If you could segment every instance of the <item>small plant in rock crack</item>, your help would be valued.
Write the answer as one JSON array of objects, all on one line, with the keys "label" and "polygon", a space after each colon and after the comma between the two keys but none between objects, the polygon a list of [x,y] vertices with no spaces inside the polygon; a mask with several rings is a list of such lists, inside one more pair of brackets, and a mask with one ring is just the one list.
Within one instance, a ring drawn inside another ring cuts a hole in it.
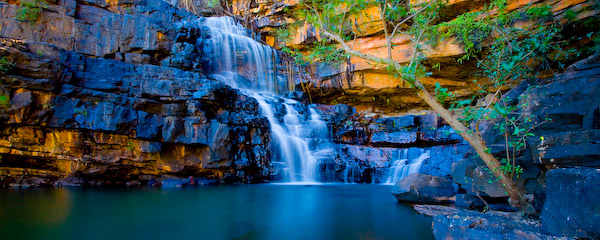
[{"label": "small plant in rock crack", "polygon": [[5,74],[12,69],[15,65],[12,61],[11,57],[0,57],[0,74]]},{"label": "small plant in rock crack", "polygon": [[55,107],[50,103],[44,103],[43,105],[42,103],[42,108],[48,110],[48,109],[52,109]]},{"label": "small plant in rock crack", "polygon": [[127,144],[126,149],[131,150],[135,149],[134,148],[134,142],[132,140],[128,140],[130,141],[127,141]]},{"label": "small plant in rock crack", "polygon": [[3,94],[1,95],[0,96],[0,109],[8,109],[10,106],[10,101],[9,96]]},{"label": "small plant in rock crack", "polygon": [[76,109],[75,112],[76,114],[80,114],[86,117],[88,116],[88,114],[87,110],[79,108],[80,109]]},{"label": "small plant in rock crack", "polygon": [[37,21],[43,9],[48,7],[48,3],[43,0],[22,0],[19,5],[22,7],[17,11],[16,19],[20,21],[33,23]]}]

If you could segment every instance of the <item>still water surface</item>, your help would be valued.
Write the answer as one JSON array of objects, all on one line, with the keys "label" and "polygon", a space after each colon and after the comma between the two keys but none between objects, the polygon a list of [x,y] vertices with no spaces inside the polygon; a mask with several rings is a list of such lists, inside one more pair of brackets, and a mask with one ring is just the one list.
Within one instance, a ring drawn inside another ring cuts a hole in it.
[{"label": "still water surface", "polygon": [[392,186],[372,185],[317,185],[311,186],[263,184],[258,185],[224,186],[207,186],[177,189],[151,189],[147,188],[125,189],[71,189],[67,188],[28,190],[0,190],[0,236],[5,239],[290,239],[432,239],[431,218],[416,214],[410,206],[397,203],[390,191]]}]

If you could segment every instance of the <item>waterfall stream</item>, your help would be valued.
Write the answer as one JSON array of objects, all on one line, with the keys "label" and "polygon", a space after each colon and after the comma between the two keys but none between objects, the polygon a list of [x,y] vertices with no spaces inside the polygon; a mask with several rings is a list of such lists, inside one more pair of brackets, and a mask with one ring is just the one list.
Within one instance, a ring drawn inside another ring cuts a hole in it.
[{"label": "waterfall stream", "polygon": [[287,80],[277,74],[277,69],[279,58],[276,51],[271,47],[261,44],[251,37],[252,33],[229,17],[211,17],[205,19],[203,24],[210,28],[212,43],[212,63],[210,67],[213,77],[222,81],[231,86],[244,92],[258,101],[261,113],[267,118],[271,126],[273,150],[272,159],[272,164],[279,166],[282,171],[282,182],[315,182],[320,181],[318,162],[331,158],[334,154],[332,139],[325,123],[321,120],[321,116],[313,109],[304,105],[297,101],[280,96],[288,90]]},{"label": "waterfall stream", "polygon": [[408,149],[401,149],[399,155],[399,159],[394,161],[390,168],[390,172],[385,184],[391,185],[395,184],[402,179],[407,176],[414,173],[418,173],[419,170],[424,160],[428,159],[430,156],[429,152],[422,149],[420,149],[420,154],[418,158],[412,159],[408,159],[407,154]]}]

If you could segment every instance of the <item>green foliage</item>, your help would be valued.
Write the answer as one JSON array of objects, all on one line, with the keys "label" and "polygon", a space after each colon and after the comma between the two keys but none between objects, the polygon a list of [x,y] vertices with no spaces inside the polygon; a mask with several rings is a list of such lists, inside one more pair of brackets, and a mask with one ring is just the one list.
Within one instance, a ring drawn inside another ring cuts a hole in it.
[{"label": "green foliage", "polygon": [[10,106],[10,100],[8,96],[3,94],[1,95],[0,96],[0,108],[3,109],[8,109]]},{"label": "green foliage", "polygon": [[295,22],[297,23],[282,24],[284,25],[280,27],[275,29],[274,34],[275,38],[276,38],[278,43],[285,43],[290,41],[294,35],[293,36],[294,31],[295,33],[299,27],[300,22]]},{"label": "green foliage", "polygon": [[24,0],[20,2],[20,4],[21,8],[17,11],[17,14],[16,19],[20,21],[33,23],[34,22],[38,19],[43,9],[48,7],[48,4],[43,0]]},{"label": "green foliage", "polygon": [[88,116],[88,113],[86,109],[78,108],[80,109],[75,109],[75,112],[76,114],[80,114],[86,117]]},{"label": "green foliage", "polygon": [[594,36],[592,38],[590,33],[587,37],[592,39],[592,44],[593,42],[591,49],[589,51],[594,54],[596,54],[600,53],[600,38],[597,34]]},{"label": "green foliage", "polygon": [[221,5],[221,4],[220,0],[206,0],[205,3],[208,8],[213,9],[219,8]]},{"label": "green foliage", "polygon": [[[518,20],[536,19],[545,18],[551,15],[550,6],[544,5],[528,8],[523,12],[515,11],[508,13],[504,11],[506,1],[495,1],[481,11],[466,13],[458,17],[452,22],[439,24],[433,28],[432,35],[440,39],[455,37],[462,43],[466,53],[458,62],[471,58],[476,58],[480,76],[483,80],[473,82],[478,83],[480,89],[472,99],[458,100],[444,88],[436,84],[435,95],[441,104],[451,102],[450,109],[460,109],[461,115],[459,119],[466,126],[472,126],[470,131],[478,131],[479,121],[496,119],[494,127],[505,139],[505,145],[506,151],[500,168],[506,176],[517,177],[523,172],[522,168],[516,164],[515,159],[519,152],[525,149],[527,140],[535,136],[532,130],[547,121],[537,121],[535,117],[523,113],[523,109],[527,109],[526,101],[521,101],[516,105],[507,104],[508,100],[503,95],[502,89],[511,89],[524,80],[529,80],[533,81],[539,72],[549,69],[553,65],[560,65],[560,61],[572,54],[574,50],[566,51],[562,50],[561,44],[557,41],[561,27],[556,25],[542,26],[534,24],[529,27],[523,26],[516,27],[514,23]],[[485,97],[486,102],[479,106],[471,106],[475,99]],[[497,12],[496,16],[484,18],[481,14],[493,9]]]},{"label": "green foliage", "polygon": [[0,74],[5,74],[12,69],[15,65],[11,60],[11,58],[9,57],[0,57]]},{"label": "green foliage", "polygon": [[567,9],[565,12],[565,18],[571,21],[575,20],[577,16],[577,13],[571,9]]},{"label": "green foliage", "polygon": [[551,6],[546,4],[547,5],[542,5],[538,6],[530,7],[526,10],[527,15],[537,18],[544,18],[548,17],[552,15],[552,10],[551,12],[552,7]]},{"label": "green foliage", "polygon": [[442,104],[444,104],[455,97],[456,96],[452,93],[448,91],[448,88],[443,88],[437,81],[435,84],[435,95],[437,100]]},{"label": "green foliage", "polygon": [[125,7],[125,13],[129,14],[133,14],[133,10],[132,7],[128,6],[129,7]]},{"label": "green foliage", "polygon": [[321,29],[342,35],[343,34],[347,34],[350,29],[351,25],[349,25],[347,20],[349,16],[356,15],[354,16],[364,15],[364,10],[371,6],[375,6],[376,2],[371,0],[304,0],[300,3],[307,7],[307,8],[298,12],[297,17],[299,19],[303,19],[314,26]]},{"label": "green foliage", "polygon": [[386,11],[385,12],[385,17],[387,21],[394,22],[404,18],[408,16],[410,12],[410,6],[403,0],[390,0],[386,1],[378,0],[379,3],[383,5],[387,2],[387,6],[385,6]]},{"label": "green foliage", "polygon": [[54,107],[55,106],[50,103],[44,103],[43,105],[42,103],[42,108],[47,110],[48,109],[53,109]]},{"label": "green foliage", "polygon": [[290,40],[292,36],[292,30],[290,29],[285,25],[280,28],[277,28],[274,33],[276,39],[280,42],[286,42]]},{"label": "green foliage", "polygon": [[326,41],[318,41],[307,46],[308,50],[306,54],[303,54],[298,51],[294,51],[286,47],[282,48],[282,51],[291,55],[295,59],[295,63],[299,65],[312,64],[318,62],[329,62],[340,63],[346,60],[348,56],[343,50],[339,49],[333,44]]},{"label": "green foliage", "polygon": [[287,47],[283,47],[281,50],[283,52],[290,55],[294,60],[294,63],[297,65],[305,65],[309,63],[303,59],[305,59],[305,58],[303,54],[298,51],[295,51]]},{"label": "green foliage", "polygon": [[134,142],[132,140],[128,140],[127,143],[126,149],[131,150],[135,149],[134,148]]}]

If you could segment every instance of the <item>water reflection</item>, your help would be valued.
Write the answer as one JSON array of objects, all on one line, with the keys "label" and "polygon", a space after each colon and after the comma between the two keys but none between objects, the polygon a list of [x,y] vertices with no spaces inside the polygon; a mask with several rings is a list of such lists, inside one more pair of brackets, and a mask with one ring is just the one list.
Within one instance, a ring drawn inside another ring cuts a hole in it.
[{"label": "water reflection", "polygon": [[156,189],[60,189],[16,191],[0,191],[0,233],[7,239],[432,239],[431,219],[417,214],[408,206],[398,204],[390,192],[391,186],[371,185],[325,185],[314,186],[278,185],[213,186],[196,188],[164,190]]},{"label": "water reflection", "polygon": [[[34,238],[40,239],[48,237],[41,232],[51,229],[60,227],[64,225],[72,209],[72,195],[70,191],[66,189],[33,189],[29,190],[0,190],[0,232],[4,238],[7,232],[9,237],[5,239]],[[18,229],[18,232],[13,230]]]}]

